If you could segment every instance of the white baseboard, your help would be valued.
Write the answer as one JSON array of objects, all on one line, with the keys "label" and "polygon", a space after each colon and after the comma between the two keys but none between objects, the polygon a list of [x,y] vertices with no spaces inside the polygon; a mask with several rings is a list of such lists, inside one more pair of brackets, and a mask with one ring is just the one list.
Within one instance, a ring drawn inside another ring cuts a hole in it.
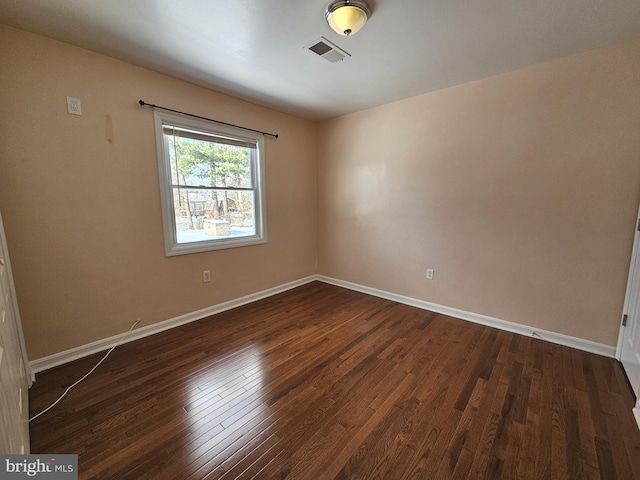
[{"label": "white baseboard", "polygon": [[601,355],[614,358],[616,351],[615,347],[528,326],[454,308],[380,290],[353,283],[319,275],[315,278],[320,281],[342,287],[412,306],[457,318],[526,336],[530,336],[558,344]]},{"label": "white baseboard", "polygon": [[313,275],[291,282],[203,309],[133,330],[129,333],[123,333],[45,357],[31,361],[30,366],[32,372],[37,373],[108,349],[119,343],[127,343],[145,337],[216,314],[280,293],[317,280],[317,276]]},{"label": "white baseboard", "polygon": [[[142,338],[256,301],[297,287],[315,281],[320,281],[367,294],[457,318],[527,336],[533,336],[554,343],[613,358],[616,351],[614,347],[578,338],[506,321],[393,293],[321,275],[313,275],[304,278],[190,313],[133,330],[129,334],[124,333],[31,361],[30,366],[32,374],[46,370],[110,348],[119,343],[127,343]],[[637,420],[640,414],[640,410],[634,410]]]}]

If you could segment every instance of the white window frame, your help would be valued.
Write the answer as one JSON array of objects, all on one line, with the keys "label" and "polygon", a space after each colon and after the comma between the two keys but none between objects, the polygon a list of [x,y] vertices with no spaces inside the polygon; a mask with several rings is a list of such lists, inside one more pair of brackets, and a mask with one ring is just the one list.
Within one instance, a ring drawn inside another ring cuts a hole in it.
[{"label": "white window frame", "polygon": [[[267,243],[266,214],[266,199],[264,175],[264,138],[262,134],[228,126],[219,125],[182,115],[155,111],[154,116],[159,174],[165,250],[166,256],[171,256]],[[163,133],[163,126],[171,126],[180,127],[218,136],[224,136],[256,144],[256,155],[251,156],[251,170],[254,193],[254,215],[255,235],[220,238],[186,243],[178,243],[177,239],[170,159],[170,148]]]}]

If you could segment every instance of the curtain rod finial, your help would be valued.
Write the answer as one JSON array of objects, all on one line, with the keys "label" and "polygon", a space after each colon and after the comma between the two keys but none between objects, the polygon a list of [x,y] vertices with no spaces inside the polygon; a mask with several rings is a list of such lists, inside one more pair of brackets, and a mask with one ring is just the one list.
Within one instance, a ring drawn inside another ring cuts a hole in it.
[{"label": "curtain rod finial", "polygon": [[138,103],[142,106],[145,106],[146,103],[142,100],[140,99]]}]

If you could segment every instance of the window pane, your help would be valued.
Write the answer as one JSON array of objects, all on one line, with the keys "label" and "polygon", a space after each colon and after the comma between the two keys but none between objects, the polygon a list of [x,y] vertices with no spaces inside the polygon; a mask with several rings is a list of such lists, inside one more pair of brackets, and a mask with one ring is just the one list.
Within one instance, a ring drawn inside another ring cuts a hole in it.
[{"label": "window pane", "polygon": [[264,138],[261,134],[227,126],[213,125],[208,122],[173,114],[155,111],[154,115],[158,152],[165,246],[166,256],[187,254],[234,247],[255,245],[267,242],[264,183]]},{"label": "window pane", "polygon": [[169,147],[172,181],[174,185],[221,187],[252,188],[251,161],[256,149],[241,145],[236,145],[168,134],[165,127],[164,135]]},{"label": "window pane", "polygon": [[213,240],[223,238],[232,238],[255,235],[254,192],[250,191],[226,190],[215,190],[181,187],[173,187],[173,195],[175,218],[176,237],[177,243],[186,243]]}]

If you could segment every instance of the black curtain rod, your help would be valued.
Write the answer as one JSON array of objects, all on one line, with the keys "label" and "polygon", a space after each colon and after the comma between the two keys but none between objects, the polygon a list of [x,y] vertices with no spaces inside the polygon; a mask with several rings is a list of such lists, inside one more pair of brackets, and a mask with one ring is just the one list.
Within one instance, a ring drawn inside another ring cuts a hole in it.
[{"label": "black curtain rod", "polygon": [[274,137],[278,139],[279,135],[249,128],[220,121],[209,118],[196,115],[164,107],[158,106],[153,104],[147,103],[142,100],[139,100],[139,104],[142,106],[147,106],[172,112],[177,113],[204,120],[224,125],[242,129]]}]

